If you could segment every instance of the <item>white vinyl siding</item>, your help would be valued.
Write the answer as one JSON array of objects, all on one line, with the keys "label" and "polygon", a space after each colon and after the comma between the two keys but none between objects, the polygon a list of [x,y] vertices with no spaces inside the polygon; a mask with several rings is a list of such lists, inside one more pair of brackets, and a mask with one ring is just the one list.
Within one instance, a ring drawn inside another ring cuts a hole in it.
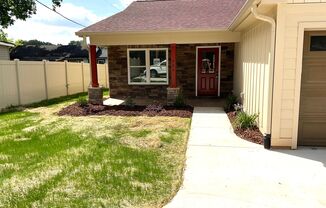
[{"label": "white vinyl siding", "polygon": [[10,60],[9,49],[9,47],[5,46],[1,46],[0,44],[0,60]]},{"label": "white vinyl siding", "polygon": [[242,32],[240,43],[236,43],[236,50],[235,61],[236,65],[234,73],[234,91],[236,96],[241,97],[243,102],[245,111],[250,114],[259,114],[258,122],[260,130],[264,133],[268,132],[268,99],[269,93],[268,89],[271,57],[271,26],[266,23],[260,23],[253,26],[249,30]]}]

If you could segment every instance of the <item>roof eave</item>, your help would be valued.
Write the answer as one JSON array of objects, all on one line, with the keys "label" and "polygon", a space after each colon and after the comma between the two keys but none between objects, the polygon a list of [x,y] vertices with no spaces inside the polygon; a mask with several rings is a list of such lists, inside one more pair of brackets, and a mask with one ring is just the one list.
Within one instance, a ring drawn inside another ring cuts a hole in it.
[{"label": "roof eave", "polygon": [[256,0],[247,0],[245,4],[243,6],[239,11],[238,13],[233,20],[228,29],[230,31],[234,31],[237,27],[243,20],[247,18],[250,13],[250,9],[252,5]]},{"label": "roof eave", "polygon": [[181,29],[169,30],[153,30],[135,31],[126,31],[108,32],[99,32],[93,31],[95,32],[85,31],[87,32],[79,31],[75,33],[75,34],[80,37],[84,37],[96,35],[111,35],[128,34],[132,35],[133,34],[150,34],[163,33],[167,33],[174,32],[172,33],[178,32],[182,33],[197,32],[225,32],[229,31],[228,28],[222,28],[210,29],[206,28],[208,29],[187,29],[179,30]]},{"label": "roof eave", "polygon": [[3,46],[11,47],[15,47],[15,44],[4,42],[0,42],[0,45]]}]

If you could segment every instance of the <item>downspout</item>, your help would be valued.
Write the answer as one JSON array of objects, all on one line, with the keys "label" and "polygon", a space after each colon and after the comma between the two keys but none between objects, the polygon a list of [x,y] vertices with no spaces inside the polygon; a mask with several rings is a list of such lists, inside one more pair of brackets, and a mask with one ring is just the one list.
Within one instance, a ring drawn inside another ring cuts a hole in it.
[{"label": "downspout", "polygon": [[269,93],[268,102],[268,111],[267,128],[267,132],[265,132],[265,135],[264,142],[267,141],[267,144],[264,143],[265,149],[269,149],[271,145],[271,139],[272,123],[273,97],[274,76],[275,55],[275,51],[276,33],[276,20],[271,17],[263,15],[258,13],[257,9],[259,4],[260,4],[261,0],[256,0],[253,4],[251,8],[251,12],[254,16],[256,19],[269,23],[271,26],[271,48],[270,63],[269,82],[268,89]]}]

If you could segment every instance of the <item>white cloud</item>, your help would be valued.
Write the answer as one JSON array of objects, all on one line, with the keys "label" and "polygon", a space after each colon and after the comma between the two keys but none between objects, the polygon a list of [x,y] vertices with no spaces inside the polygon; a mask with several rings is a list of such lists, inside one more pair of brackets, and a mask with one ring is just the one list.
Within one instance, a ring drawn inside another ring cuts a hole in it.
[{"label": "white cloud", "polygon": [[132,3],[132,2],[136,0],[119,0],[121,4],[125,7],[126,7]]},{"label": "white cloud", "polygon": [[[79,38],[74,33],[82,28],[82,27],[70,22],[57,14],[39,5],[38,4],[37,10],[37,14],[33,16],[25,21],[17,20],[13,26],[9,27],[6,31],[8,34],[9,38],[18,39],[28,40],[33,39],[37,39],[42,41],[46,41],[54,43],[58,43],[67,44],[71,40],[75,40]],[[83,7],[77,6],[70,3],[64,3],[57,11],[69,18],[77,22],[87,26],[98,21],[102,18],[98,16],[91,11]]]}]

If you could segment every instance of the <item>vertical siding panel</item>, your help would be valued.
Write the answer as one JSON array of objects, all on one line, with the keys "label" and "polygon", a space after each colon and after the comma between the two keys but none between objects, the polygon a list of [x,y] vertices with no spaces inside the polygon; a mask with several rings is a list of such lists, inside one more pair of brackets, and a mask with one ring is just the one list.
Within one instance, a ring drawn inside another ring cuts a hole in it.
[{"label": "vertical siding panel", "polygon": [[240,49],[237,52],[236,59],[238,73],[235,73],[235,79],[242,80],[243,86],[236,86],[236,95],[240,96],[240,93],[244,93],[244,110],[251,114],[259,113],[259,118],[257,119],[260,129],[264,134],[267,130],[267,109],[266,104],[268,97],[269,70],[270,64],[270,25],[266,23],[259,23],[248,30],[242,33],[239,45]]}]

